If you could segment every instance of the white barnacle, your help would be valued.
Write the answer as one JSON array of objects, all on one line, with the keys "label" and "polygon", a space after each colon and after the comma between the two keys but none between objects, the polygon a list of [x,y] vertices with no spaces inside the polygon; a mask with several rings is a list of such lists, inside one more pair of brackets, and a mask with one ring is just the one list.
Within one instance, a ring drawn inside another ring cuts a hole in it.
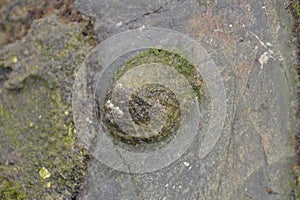
[{"label": "white barnacle", "polygon": [[111,109],[114,107],[113,102],[112,104],[110,100],[108,100],[105,105],[106,108]]},{"label": "white barnacle", "polygon": [[118,106],[113,108],[114,114],[117,115],[115,116],[119,118],[123,117],[124,113]]}]

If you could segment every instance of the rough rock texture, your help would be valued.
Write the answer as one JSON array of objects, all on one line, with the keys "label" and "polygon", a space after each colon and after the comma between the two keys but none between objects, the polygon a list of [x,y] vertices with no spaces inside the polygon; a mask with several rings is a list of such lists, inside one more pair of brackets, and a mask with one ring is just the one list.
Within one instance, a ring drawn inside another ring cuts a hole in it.
[{"label": "rough rock texture", "polygon": [[[198,159],[197,154],[197,141],[181,159],[166,168],[152,173],[142,174],[127,174],[111,170],[94,159],[90,167],[86,190],[81,197],[85,199],[222,199],[290,199],[292,177],[290,167],[293,154],[293,138],[295,129],[294,108],[295,75],[292,69],[295,59],[292,42],[290,35],[292,28],[292,20],[285,7],[284,1],[232,1],[228,0],[208,1],[195,1],[191,0],[175,1],[168,0],[160,1],[99,1],[93,0],[87,1],[79,0],[75,2],[80,11],[96,19],[95,31],[101,41],[116,33],[129,29],[145,26],[163,27],[183,32],[197,40],[209,53],[214,60],[222,74],[227,91],[227,101],[223,103],[227,108],[228,113],[225,126],[221,137],[214,149],[205,159]],[[184,166],[183,162],[189,162],[189,167]]]},{"label": "rough rock texture", "polygon": [[[0,199],[51,199],[67,199],[76,198],[83,184],[85,189],[78,195],[83,199],[268,199],[290,199],[291,189],[293,180],[290,169],[293,158],[293,139],[295,128],[295,75],[292,67],[296,61],[291,34],[293,21],[285,8],[285,1],[233,0],[162,0],[158,1],[138,0],[75,0],[77,10],[96,19],[94,30],[100,42],[118,32],[145,26],[163,27],[179,31],[193,37],[207,50],[221,72],[226,89],[227,101],[223,103],[227,108],[227,119],[221,137],[212,152],[205,159],[199,159],[197,155],[199,140],[195,142],[188,151],[177,161],[168,167],[156,172],[141,174],[129,174],[113,170],[93,159],[87,169],[86,162],[87,154],[74,134],[74,125],[72,120],[71,95],[75,72],[97,42],[83,30],[84,22],[74,17],[74,9],[55,10],[55,1],[49,1],[38,4],[34,1],[9,1],[3,0],[0,4],[0,28],[0,124]],[[51,174],[48,179],[38,173],[45,168]],[[71,16],[67,22],[57,16]],[[8,41],[13,43],[4,46]]]},{"label": "rough rock texture", "polygon": [[[0,52],[0,71],[1,75],[0,82],[0,147],[1,151],[0,158],[0,199],[21,199],[25,196],[29,199],[47,199],[64,198],[69,199],[78,193],[86,171],[86,159],[87,153],[78,143],[74,134],[74,125],[72,119],[72,111],[70,106],[72,82],[74,78],[74,72],[82,61],[89,50],[94,47],[95,41],[91,38],[81,34],[82,25],[75,23],[66,24],[56,15],[49,15],[45,18],[35,21],[28,33],[24,38],[6,46]],[[44,179],[39,173],[43,166],[49,172],[51,177]]]}]

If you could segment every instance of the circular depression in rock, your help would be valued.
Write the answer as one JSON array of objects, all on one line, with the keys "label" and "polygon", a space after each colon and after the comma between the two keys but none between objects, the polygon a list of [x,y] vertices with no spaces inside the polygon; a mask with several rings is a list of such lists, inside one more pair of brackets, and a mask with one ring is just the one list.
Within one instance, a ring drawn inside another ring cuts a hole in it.
[{"label": "circular depression in rock", "polygon": [[112,74],[112,79],[105,93],[105,99],[102,101],[103,93],[103,85],[100,81],[97,86],[99,88],[96,93],[99,102],[103,102],[100,106],[100,112],[103,116],[103,121],[109,132],[114,138],[115,144],[119,140],[125,143],[134,145],[137,147],[140,143],[144,146],[150,143],[159,143],[157,146],[165,144],[175,136],[183,117],[181,109],[186,110],[191,106],[189,104],[193,98],[197,99],[199,104],[204,103],[204,89],[205,83],[192,64],[178,54],[161,49],[148,49],[138,52],[133,56],[129,56],[128,60],[124,63],[120,62],[109,68],[110,69],[115,68],[114,72],[107,72],[106,77]]},{"label": "circular depression in rock", "polygon": [[[221,135],[226,113],[226,95],[220,72],[209,55],[201,45],[188,36],[175,31],[159,28],[142,28],[144,29],[131,30],[120,33],[109,38],[96,47],[86,59],[77,73],[72,97],[74,118],[78,136],[95,157],[104,164],[114,169],[126,172],[139,173],[150,172],[158,170],[169,165],[175,161],[185,152],[194,141],[196,136],[200,136],[198,155],[200,159],[204,159],[213,148]],[[177,119],[170,123],[171,131],[163,137],[157,137],[163,132],[154,130],[162,130],[166,123],[168,109],[159,101],[155,103],[149,96],[152,92],[159,100],[159,89],[169,96],[173,102],[179,104],[180,115],[174,115],[180,122],[177,129]],[[123,132],[117,138],[115,134],[111,134],[107,122],[113,119],[116,127]],[[137,150],[141,143],[151,147],[149,151]],[[141,138],[136,141],[123,137],[128,135],[132,138]],[[125,92],[123,97],[118,89],[123,88]],[[149,128],[149,124],[156,124],[156,128]],[[111,112],[113,117],[104,117]],[[142,127],[148,127],[148,130],[144,131]],[[206,99],[200,97],[208,97],[208,104]],[[129,59],[128,55],[135,55]],[[152,138],[145,142],[145,138]],[[106,108],[115,108],[110,110]]]},{"label": "circular depression in rock", "polygon": [[[145,84],[140,87],[133,93],[128,95],[129,97],[128,107],[129,115],[135,125],[141,127],[125,133],[115,122],[115,117],[120,118],[124,117],[123,107],[126,106],[120,102],[117,103],[122,107],[115,107],[110,98],[111,94],[107,96],[107,100],[104,106],[104,121],[113,136],[120,138],[122,141],[133,144],[144,142],[150,142],[161,141],[165,137],[175,132],[179,126],[181,118],[180,104],[175,95],[170,89],[162,85],[156,84]],[[121,84],[117,86],[121,90],[125,89]],[[139,128],[139,132],[135,131]]]}]

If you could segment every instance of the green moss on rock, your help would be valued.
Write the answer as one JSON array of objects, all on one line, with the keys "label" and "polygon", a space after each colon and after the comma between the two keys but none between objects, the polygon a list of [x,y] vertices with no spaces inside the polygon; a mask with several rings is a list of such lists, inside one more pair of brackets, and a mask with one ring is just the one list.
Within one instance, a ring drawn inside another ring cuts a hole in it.
[{"label": "green moss on rock", "polygon": [[11,182],[5,178],[4,177],[0,177],[0,199],[7,200],[23,200],[27,198],[27,197],[22,189],[20,184],[15,184]]},{"label": "green moss on rock", "polygon": [[[20,199],[26,196],[32,199],[74,199],[80,190],[86,173],[89,154],[79,143],[74,131],[75,130],[70,103],[71,90],[75,71],[80,65],[86,55],[94,46],[96,42],[91,42],[90,36],[81,35],[81,26],[77,23],[64,24],[57,16],[51,15],[46,18],[34,22],[30,31],[24,38],[0,50],[0,69],[10,69],[4,79],[0,81],[0,152],[0,177],[6,177],[10,181],[0,188],[0,195],[7,195],[1,199],[14,199],[18,193]],[[52,176],[46,179],[40,177],[39,172],[44,166]]]}]

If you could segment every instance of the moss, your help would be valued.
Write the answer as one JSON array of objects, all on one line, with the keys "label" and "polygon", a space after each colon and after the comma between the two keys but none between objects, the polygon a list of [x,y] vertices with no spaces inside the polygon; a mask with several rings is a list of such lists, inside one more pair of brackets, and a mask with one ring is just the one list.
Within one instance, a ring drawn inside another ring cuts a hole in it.
[{"label": "moss", "polygon": [[21,187],[20,184],[14,184],[7,179],[2,177],[0,177],[0,199],[7,200],[23,200],[27,198],[27,197],[24,193],[24,192]]},{"label": "moss", "polygon": [[[71,114],[65,115],[66,111],[71,110],[70,106],[64,101],[58,88],[54,90],[49,88],[45,81],[32,75],[23,82],[24,88],[20,91],[4,91],[5,98],[0,108],[1,146],[3,157],[4,162],[0,164],[0,171],[4,172],[6,176],[12,177],[13,181],[10,185],[15,189],[20,184],[24,185],[24,194],[33,198],[39,199],[50,194],[56,198],[70,198],[78,193],[87,169],[86,159],[88,155],[87,151],[78,145],[74,133],[74,125]],[[39,171],[44,166],[52,176],[45,180],[39,176]],[[15,190],[10,190],[6,187],[0,189],[0,194],[15,196]],[[51,188],[45,187],[46,181],[51,183]],[[15,99],[11,102],[9,99]]]},{"label": "moss", "polygon": [[294,13],[295,17],[299,24],[300,22],[300,2],[296,0],[292,0],[294,1],[291,1],[293,9],[294,9]]},{"label": "moss", "polygon": [[197,71],[195,67],[186,59],[178,53],[172,52],[167,51],[162,49],[149,49],[140,54],[136,56],[132,59],[125,63],[124,67],[118,70],[117,71],[113,79],[113,81],[115,81],[125,74],[125,72],[133,68],[142,64],[149,63],[160,63],[165,65],[174,66],[176,70],[186,78],[193,88],[197,95],[199,101],[200,100],[202,99],[202,86],[204,82]]},{"label": "moss", "polygon": [[[4,76],[0,77],[0,151],[0,176],[9,177],[11,188],[20,189],[20,193],[24,194],[31,199],[74,199],[80,191],[87,170],[88,152],[80,144],[74,132],[74,124],[70,104],[71,89],[73,84],[74,72],[89,52],[97,43],[93,33],[93,21],[77,12],[73,7],[73,0],[59,1],[58,5],[54,5],[57,15],[47,15],[42,19],[30,22],[31,27],[25,37],[0,50],[0,72],[5,72]],[[39,172],[43,167],[48,170],[51,176],[45,180],[40,176]],[[13,190],[8,190],[1,186],[0,192],[9,193],[14,194]],[[17,187],[22,184],[22,188]],[[24,6],[28,5],[25,1]],[[45,13],[49,11],[46,8]]]}]

